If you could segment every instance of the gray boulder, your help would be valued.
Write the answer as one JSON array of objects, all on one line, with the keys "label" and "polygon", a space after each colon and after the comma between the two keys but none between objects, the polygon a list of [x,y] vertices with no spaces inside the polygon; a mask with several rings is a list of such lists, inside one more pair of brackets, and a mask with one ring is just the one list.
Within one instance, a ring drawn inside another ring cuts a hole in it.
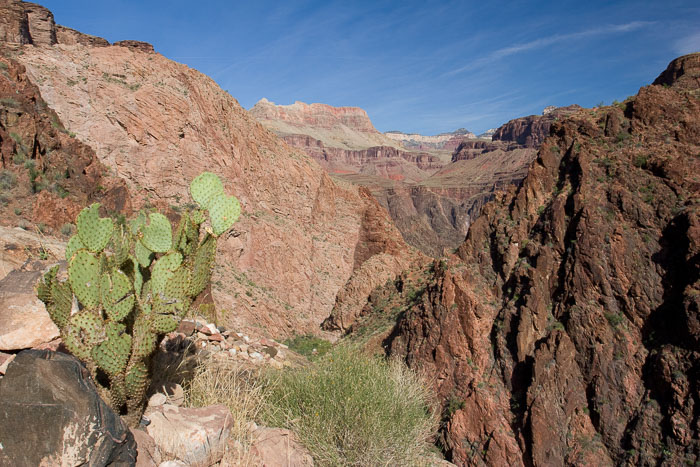
[{"label": "gray boulder", "polygon": [[126,425],[99,396],[87,370],[75,357],[46,350],[26,350],[18,354],[8,367],[6,374],[0,382],[0,464],[18,467],[48,465],[75,466],[133,466],[136,460],[136,444],[133,436]]}]

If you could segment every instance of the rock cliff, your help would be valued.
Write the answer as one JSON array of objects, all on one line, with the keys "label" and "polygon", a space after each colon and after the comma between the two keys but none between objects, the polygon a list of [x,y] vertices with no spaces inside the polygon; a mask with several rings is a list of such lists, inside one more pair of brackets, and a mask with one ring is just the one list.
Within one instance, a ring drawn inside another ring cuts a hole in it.
[{"label": "rock cliff", "polygon": [[[521,186],[502,192],[485,207],[453,259],[437,261],[423,272],[424,281],[399,308],[398,323],[383,343],[388,353],[402,356],[411,366],[429,371],[444,402],[443,447],[459,465],[693,465],[700,460],[699,404],[700,338],[700,170],[700,53],[674,60],[656,82],[618,106],[579,111],[552,124],[552,135],[544,141]],[[395,281],[373,295],[389,297],[405,294],[406,285]]]},{"label": "rock cliff", "polygon": [[386,136],[401,143],[405,147],[422,150],[437,149],[454,150],[465,140],[478,138],[475,134],[463,128],[461,128],[455,131],[432,136],[428,136],[417,134],[408,134],[398,131],[385,132]]},{"label": "rock cliff", "polygon": [[[238,329],[278,336],[299,332],[316,332],[321,321],[329,315],[337,295],[359,266],[356,251],[367,251],[365,229],[372,227],[368,212],[386,216],[355,186],[335,183],[310,157],[292,149],[260,125],[232,97],[204,75],[153,52],[149,45],[131,41],[114,44],[42,21],[56,32],[57,44],[46,38],[39,41],[25,30],[32,31],[32,7],[22,2],[4,0],[0,7],[4,51],[25,66],[28,78],[37,85],[42,97],[71,134],[92,150],[106,170],[125,181],[134,209],[153,206],[168,210],[173,217],[188,198],[187,188],[190,180],[204,170],[216,172],[225,180],[226,190],[240,199],[244,212],[233,233],[219,241],[219,255],[213,278],[212,295],[218,307],[230,311],[231,325]],[[387,218],[372,221],[385,227],[373,235],[382,238],[368,251],[395,259],[387,263],[396,272],[416,256]],[[381,252],[382,245],[393,245],[390,252]],[[367,276],[368,285],[377,279]]]},{"label": "rock cliff", "polygon": [[316,103],[308,104],[298,101],[290,105],[278,105],[263,98],[255,106],[250,109],[250,113],[265,126],[281,136],[294,135],[308,135],[328,146],[346,149],[364,149],[374,146],[392,146],[397,148],[401,146],[375,129],[367,114],[363,109],[355,107],[335,107],[325,104]]},{"label": "rock cliff", "polygon": [[573,105],[566,107],[549,107],[545,109],[542,116],[534,116],[522,117],[511,121],[497,129],[492,135],[493,141],[502,141],[515,142],[530,148],[537,148],[549,134],[550,127],[553,122],[565,117],[582,108],[577,105]]},{"label": "rock cliff", "polygon": [[101,202],[106,211],[112,213],[128,213],[131,209],[131,197],[124,181],[110,173],[106,166],[102,165],[91,148],[77,140],[63,125],[55,112],[51,110],[42,98],[38,88],[28,79],[24,66],[11,59],[0,56],[0,225],[19,226],[46,234],[65,236],[73,233],[73,223],[78,212],[85,206],[93,202]]},{"label": "rock cliff", "polygon": [[[473,133],[463,129],[435,136],[410,135],[399,132],[391,132],[381,135],[385,141],[379,145],[376,140],[377,134],[365,112],[356,108],[336,108],[326,105],[297,103],[290,106],[277,106],[263,98],[250,112],[288,143],[312,157],[335,178],[368,188],[377,201],[387,210],[406,242],[428,255],[438,257],[462,243],[471,222],[485,202],[491,199],[493,191],[510,183],[519,183],[525,175],[526,167],[534,159],[535,149],[542,139],[529,139],[531,148],[516,141],[477,140]],[[517,131],[504,131],[504,138]],[[479,156],[477,162],[462,162]],[[538,131],[548,131],[548,124]],[[505,125],[519,126],[512,121]],[[547,122],[555,116],[545,118]]]}]

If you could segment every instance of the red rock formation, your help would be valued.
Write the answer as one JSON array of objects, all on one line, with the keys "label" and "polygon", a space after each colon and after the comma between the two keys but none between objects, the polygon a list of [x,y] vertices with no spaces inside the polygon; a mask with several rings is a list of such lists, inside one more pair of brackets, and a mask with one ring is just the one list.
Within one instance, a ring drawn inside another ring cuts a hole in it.
[{"label": "red rock formation", "polygon": [[531,116],[515,119],[510,121],[496,130],[492,137],[494,141],[502,141],[515,142],[530,148],[538,148],[544,140],[549,134],[551,124],[558,119],[565,117],[579,110],[582,107],[575,105],[571,106],[551,109],[549,107],[543,116]]},{"label": "red rock formation", "polygon": [[106,167],[100,163],[92,150],[73,137],[41,97],[38,89],[28,78],[24,67],[13,60],[0,57],[0,167],[2,171],[2,197],[0,201],[0,225],[22,225],[57,234],[62,226],[73,223],[81,208],[94,201],[100,201],[107,211],[114,213],[131,211],[130,196],[124,182],[110,175]]},{"label": "red rock formation", "polygon": [[693,465],[700,460],[700,428],[696,409],[700,406],[700,315],[700,158],[700,108],[697,61],[700,53],[674,60],[659,80],[668,86],[650,85],[622,105],[580,112],[552,125],[552,134],[543,144],[521,187],[510,189],[485,206],[453,260],[434,263],[430,279],[416,301],[401,316],[391,336],[384,343],[392,354],[402,355],[410,365],[431,372],[445,404],[443,445],[456,463],[465,465]]},{"label": "red rock formation", "polygon": [[308,104],[298,101],[290,105],[276,105],[263,97],[250,111],[260,121],[283,122],[292,126],[317,128],[331,130],[346,127],[361,133],[379,134],[372,124],[367,114],[363,109],[356,107],[336,107],[318,103]]},{"label": "red rock formation", "polygon": [[[219,255],[213,278],[212,295],[219,308],[229,310],[230,324],[242,330],[276,336],[302,332],[318,332],[318,325],[329,315],[337,295],[357,268],[355,251],[365,247],[368,211],[387,216],[355,187],[335,184],[313,160],[291,149],[254,120],[227,92],[201,73],[166,59],[142,44],[124,43],[120,46],[105,46],[101,41],[58,28],[59,46],[8,45],[7,50],[27,68],[27,76],[39,87],[43,98],[78,140],[94,149],[97,158],[109,171],[125,180],[136,208],[151,205],[174,212],[189,199],[188,182],[204,170],[216,172],[225,180],[226,191],[239,197],[244,211],[233,232],[219,241]],[[414,254],[389,221],[381,233],[387,241],[378,245],[404,245],[385,253],[370,249],[377,254],[391,257],[394,263],[383,261],[396,271],[412,260]],[[25,3],[5,0],[0,7],[0,19],[16,13]],[[379,284],[376,276],[365,279],[373,287]],[[21,24],[21,14],[7,24]],[[343,117],[354,120],[357,113]]]}]

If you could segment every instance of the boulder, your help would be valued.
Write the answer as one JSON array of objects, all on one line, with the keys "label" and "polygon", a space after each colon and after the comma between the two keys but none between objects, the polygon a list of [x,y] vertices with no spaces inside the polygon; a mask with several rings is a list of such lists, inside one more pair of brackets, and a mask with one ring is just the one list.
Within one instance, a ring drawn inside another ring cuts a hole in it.
[{"label": "boulder", "polygon": [[47,465],[76,466],[121,466],[134,465],[136,458],[136,443],[127,426],[100,397],[85,367],[74,356],[43,350],[27,350],[19,353],[9,366],[6,374],[0,384],[0,464],[17,467]]},{"label": "boulder", "polygon": [[290,467],[313,466],[313,459],[307,449],[300,444],[295,434],[288,429],[260,427],[253,432],[253,440],[250,451],[253,455],[258,457],[263,465],[269,466]]},{"label": "boulder", "polygon": [[200,408],[185,408],[166,404],[147,414],[151,422],[147,428],[148,434],[153,438],[161,453],[165,456],[171,456],[183,461],[188,465],[196,467],[205,467],[219,462],[223,456],[227,440],[229,436],[233,420],[230,410],[225,405],[217,405]]},{"label": "boulder", "polygon": [[160,464],[160,456],[153,438],[141,429],[133,429],[131,431],[137,445],[137,455],[135,467],[154,467]]},{"label": "boulder", "polygon": [[0,350],[18,350],[30,348],[52,341],[60,335],[59,330],[48,314],[43,303],[38,299],[33,287],[43,274],[39,271],[26,271],[14,270],[0,281]]}]

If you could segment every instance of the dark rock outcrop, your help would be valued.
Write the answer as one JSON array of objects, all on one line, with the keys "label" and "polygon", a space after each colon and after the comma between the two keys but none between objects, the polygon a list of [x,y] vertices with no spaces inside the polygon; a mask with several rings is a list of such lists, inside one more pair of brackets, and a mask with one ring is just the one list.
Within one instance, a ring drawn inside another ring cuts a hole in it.
[{"label": "dark rock outcrop", "polygon": [[455,259],[434,263],[420,297],[401,314],[391,336],[383,342],[389,353],[403,356],[409,365],[431,372],[445,406],[442,443],[450,457],[459,465],[693,465],[700,460],[700,384],[700,193],[698,149],[700,145],[700,87],[689,88],[688,76],[698,55],[679,58],[669,69],[687,71],[648,87],[622,105],[580,112],[552,124],[552,135],[545,140],[522,185],[497,195],[473,224]]},{"label": "dark rock outcrop", "polygon": [[493,141],[502,141],[515,142],[530,148],[538,148],[549,134],[550,130],[551,124],[558,119],[563,118],[581,109],[579,105],[571,105],[571,106],[552,109],[548,108],[544,115],[540,116],[533,115],[512,120],[502,126],[496,130],[492,137]]},{"label": "dark rock outcrop", "polygon": [[87,371],[78,360],[69,355],[47,351],[28,350],[20,353],[10,364],[6,374],[0,383],[0,464],[17,467],[49,465],[134,466],[136,459],[136,447],[133,436],[123,421],[102,401]]}]

